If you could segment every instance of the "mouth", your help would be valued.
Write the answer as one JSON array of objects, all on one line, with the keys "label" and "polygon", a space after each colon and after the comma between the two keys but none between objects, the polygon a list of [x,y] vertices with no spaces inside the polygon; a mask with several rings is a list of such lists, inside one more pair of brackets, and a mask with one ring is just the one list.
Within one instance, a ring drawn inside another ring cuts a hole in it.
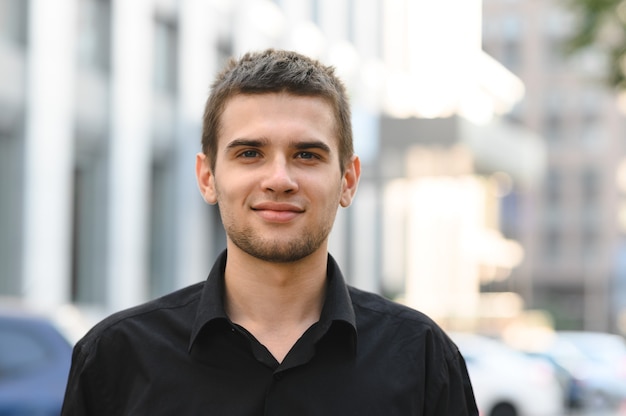
[{"label": "mouth", "polygon": [[304,212],[304,209],[294,204],[269,202],[267,203],[262,203],[254,205],[251,209],[266,221],[274,223],[286,223],[291,221],[296,218]]}]

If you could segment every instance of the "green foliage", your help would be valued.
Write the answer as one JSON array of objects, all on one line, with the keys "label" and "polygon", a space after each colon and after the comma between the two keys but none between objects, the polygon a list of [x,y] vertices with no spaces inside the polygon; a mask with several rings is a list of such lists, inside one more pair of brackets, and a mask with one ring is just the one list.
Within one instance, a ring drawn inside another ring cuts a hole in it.
[{"label": "green foliage", "polygon": [[608,72],[604,76],[608,84],[626,91],[626,0],[564,0],[566,4],[575,14],[577,21],[577,25],[574,29],[573,35],[567,40],[566,51],[571,55],[591,47],[601,50],[605,53],[609,60]]}]

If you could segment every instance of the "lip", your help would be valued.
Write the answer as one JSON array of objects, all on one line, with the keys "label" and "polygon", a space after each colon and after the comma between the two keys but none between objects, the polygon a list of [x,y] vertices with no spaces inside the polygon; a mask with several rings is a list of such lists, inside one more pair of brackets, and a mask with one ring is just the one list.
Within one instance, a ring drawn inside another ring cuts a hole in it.
[{"label": "lip", "polygon": [[286,203],[265,202],[263,203],[255,204],[252,208],[261,218],[269,222],[280,223],[286,223],[291,221],[304,212],[302,208],[294,204]]}]

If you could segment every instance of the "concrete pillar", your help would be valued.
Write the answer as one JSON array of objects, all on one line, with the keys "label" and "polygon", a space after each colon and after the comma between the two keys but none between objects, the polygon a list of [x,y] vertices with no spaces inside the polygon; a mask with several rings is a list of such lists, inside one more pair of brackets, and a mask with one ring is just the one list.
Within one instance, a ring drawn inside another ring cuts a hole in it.
[{"label": "concrete pillar", "polygon": [[223,16],[205,1],[199,0],[182,0],[179,4],[179,36],[178,99],[179,110],[176,131],[177,166],[176,237],[176,285],[180,287],[203,280],[207,275],[214,258],[212,246],[214,231],[209,221],[208,209],[199,192],[195,177],[195,156],[201,149],[201,125],[205,102],[208,96],[212,75],[217,71],[215,51],[217,40],[217,19]]},{"label": "concrete pillar", "polygon": [[69,301],[69,281],[71,273],[71,214],[73,158],[73,123],[76,23],[77,0],[32,0],[29,6],[29,45],[27,53],[27,86],[25,132],[24,236],[23,259],[23,294],[27,301],[41,307],[51,307]]},{"label": "concrete pillar", "polygon": [[108,253],[109,257],[107,307],[113,311],[128,307],[147,298],[149,191],[151,152],[150,140],[151,136],[150,120],[152,85],[152,53],[154,28],[153,15],[153,5],[151,0],[112,0],[112,11],[111,134],[110,140],[109,237]]}]

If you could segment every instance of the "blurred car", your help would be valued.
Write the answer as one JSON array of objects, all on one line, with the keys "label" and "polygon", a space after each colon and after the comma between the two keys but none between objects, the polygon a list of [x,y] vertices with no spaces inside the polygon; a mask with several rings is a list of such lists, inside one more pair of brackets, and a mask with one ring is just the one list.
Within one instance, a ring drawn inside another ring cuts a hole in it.
[{"label": "blurred car", "polygon": [[626,403],[626,341],[620,336],[613,334],[597,332],[575,331],[556,331],[549,342],[541,353],[569,371],[575,378],[581,381],[583,390],[582,395],[583,407],[589,410],[609,409],[614,410],[623,408]]},{"label": "blurred car", "polygon": [[48,318],[29,313],[21,309],[0,307],[0,415],[23,416],[59,416],[71,361],[72,347],[68,341]]},{"label": "blurred car", "polygon": [[524,351],[527,355],[544,360],[553,368],[564,393],[564,403],[568,410],[577,410],[585,407],[586,393],[586,386],[585,381],[581,379],[579,375],[559,362],[551,355],[535,351]]},{"label": "blurred car", "polygon": [[457,345],[467,364],[468,370],[473,387],[478,407],[482,416],[550,416],[565,414],[563,395],[563,391],[552,369],[545,361],[530,357],[509,347],[497,340],[475,334],[454,332],[449,335]]}]

